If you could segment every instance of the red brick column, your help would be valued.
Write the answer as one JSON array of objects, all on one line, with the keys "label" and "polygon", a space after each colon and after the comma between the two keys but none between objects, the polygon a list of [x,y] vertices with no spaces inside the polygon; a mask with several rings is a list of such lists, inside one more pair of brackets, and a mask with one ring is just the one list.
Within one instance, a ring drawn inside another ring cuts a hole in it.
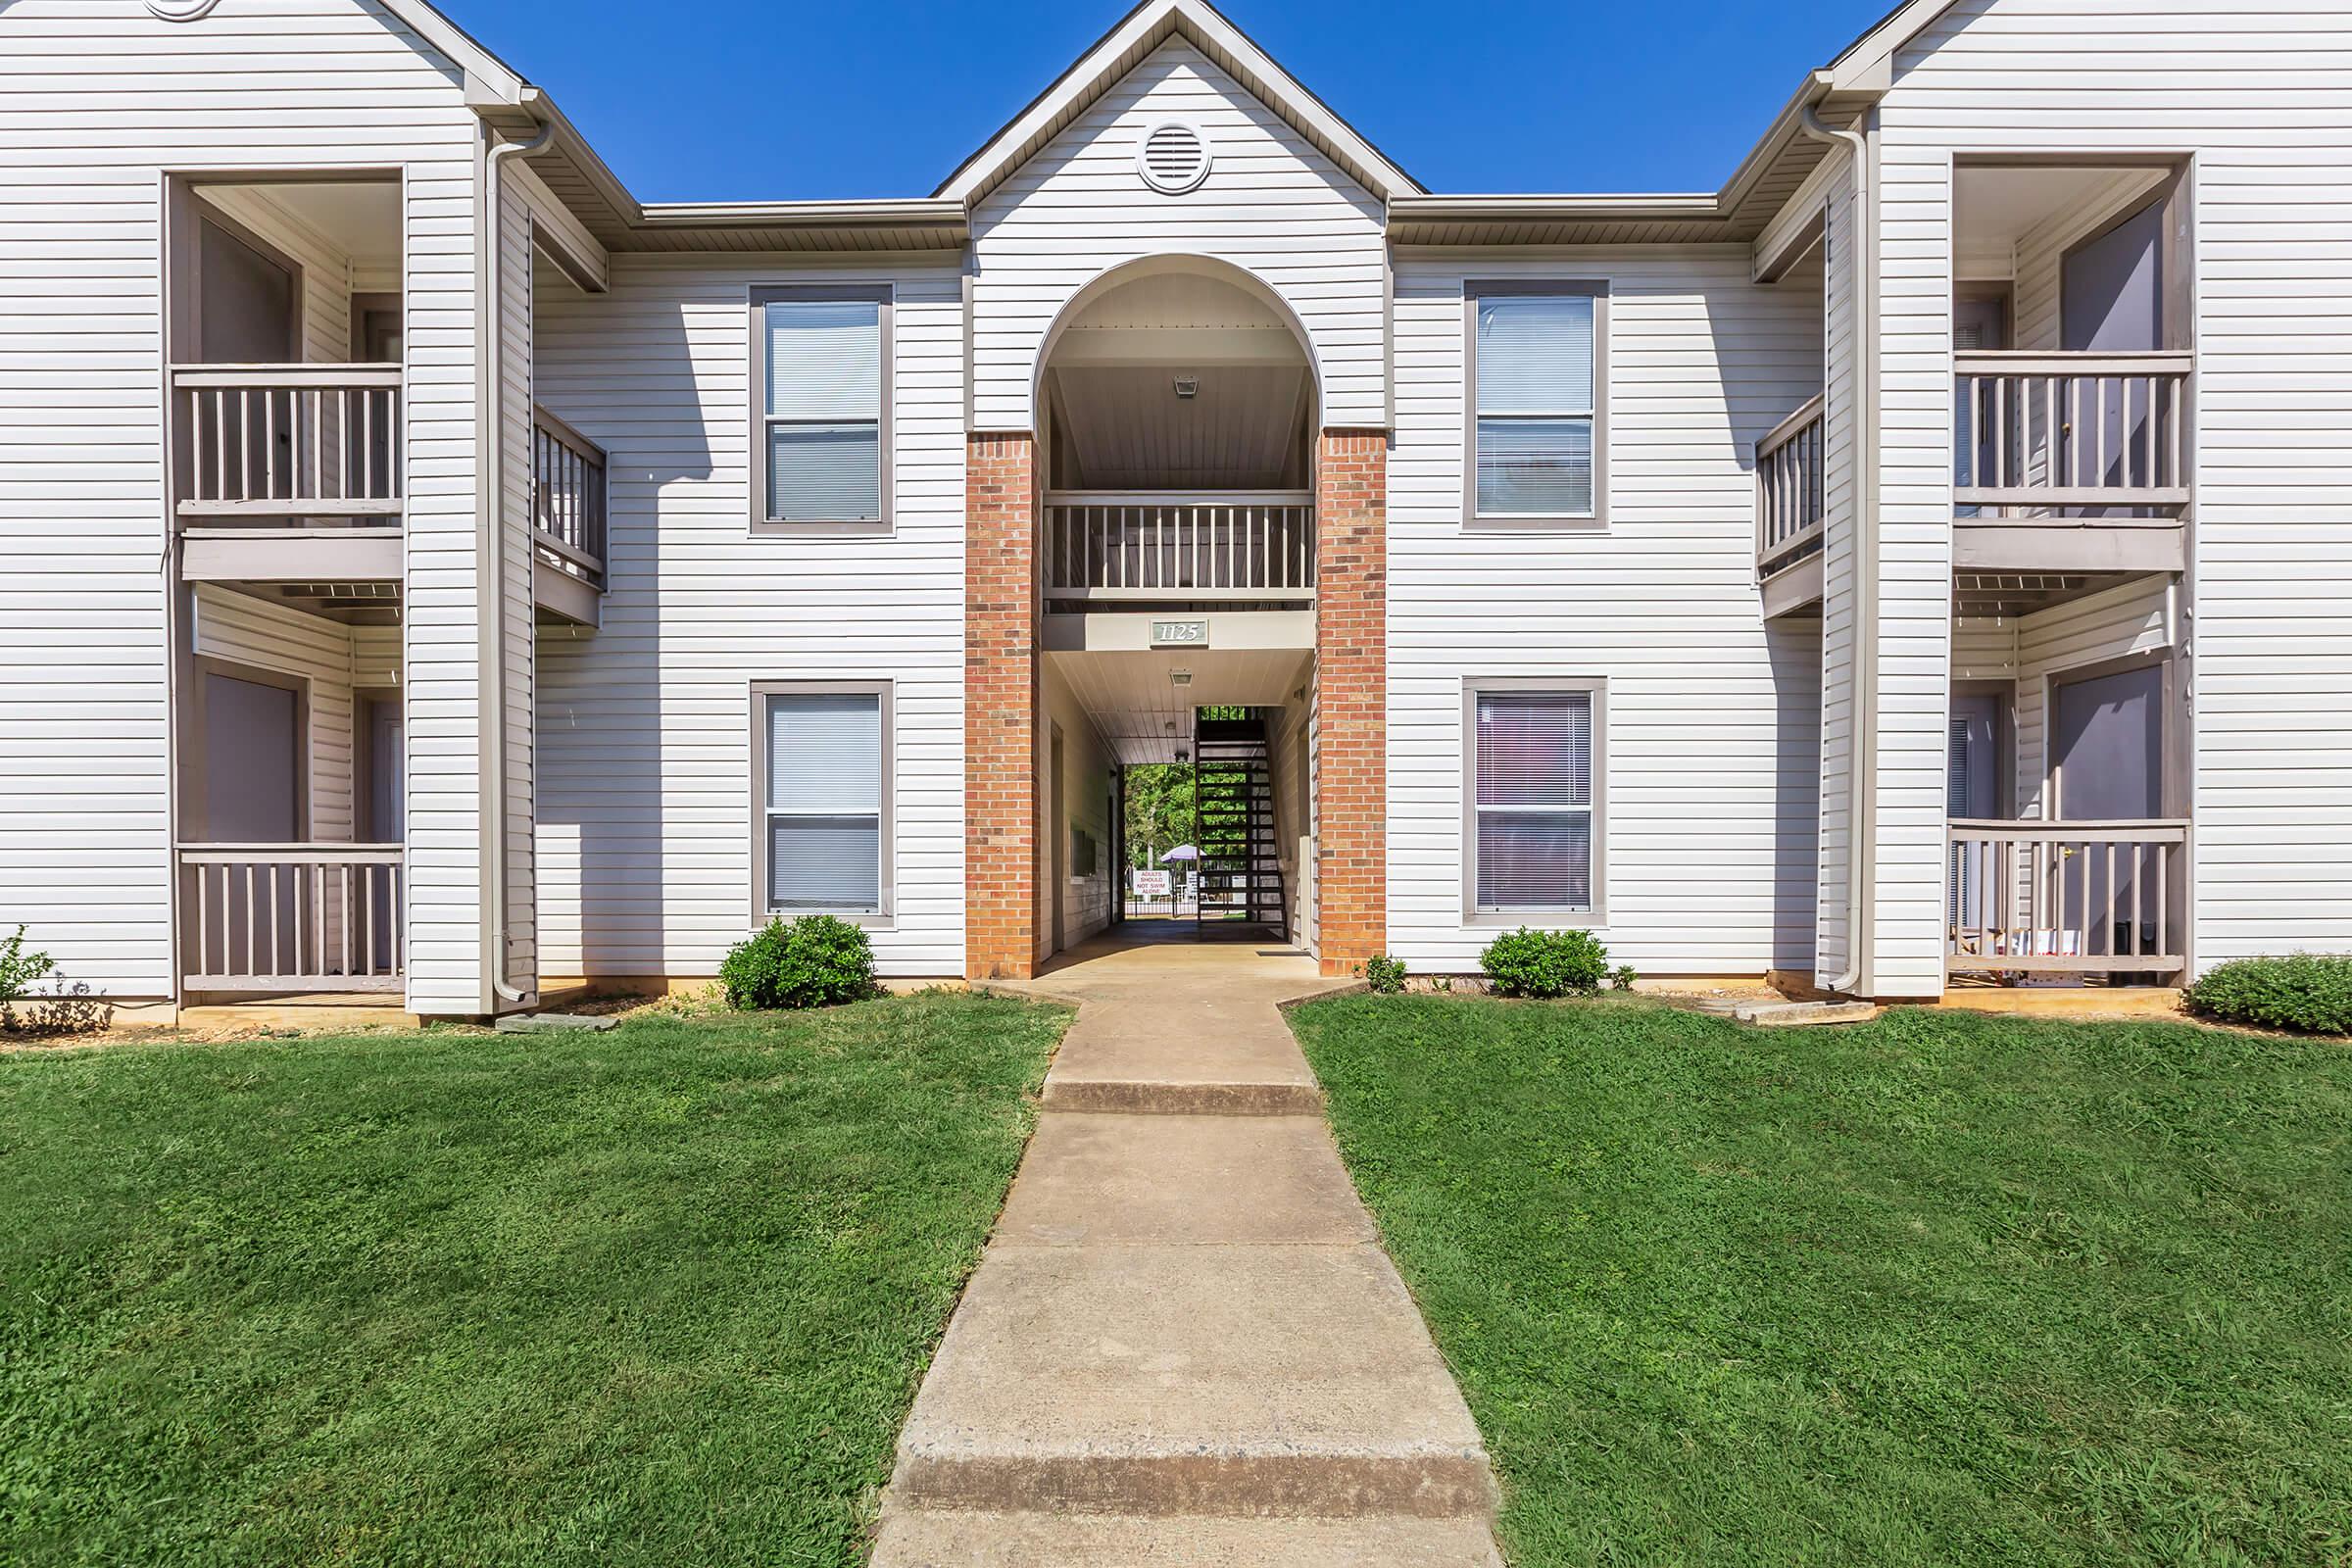
[{"label": "red brick column", "polygon": [[1326,430],[1319,439],[1317,459],[1316,643],[1318,933],[1322,973],[1339,976],[1385,949],[1386,759],[1386,433],[1374,430]]},{"label": "red brick column", "polygon": [[972,979],[1027,978],[1034,972],[1037,915],[1035,764],[1040,598],[1035,548],[1037,504],[1032,436],[1025,433],[971,434],[967,442],[965,615],[966,976]]}]

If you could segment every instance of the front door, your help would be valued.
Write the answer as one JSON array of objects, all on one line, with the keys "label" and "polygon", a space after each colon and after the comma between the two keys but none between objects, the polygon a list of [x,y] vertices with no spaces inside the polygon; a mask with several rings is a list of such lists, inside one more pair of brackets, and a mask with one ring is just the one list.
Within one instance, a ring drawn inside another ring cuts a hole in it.
[{"label": "front door", "polygon": [[[2062,821],[2138,821],[2163,815],[2163,666],[2154,664],[2053,684],[2050,790]],[[2130,930],[2143,891],[2133,867],[2119,858],[2111,873],[2106,854],[2069,846],[2060,851],[2061,902],[2068,929],[2079,934],[2086,955],[2149,950],[2157,933],[2143,925],[2136,939]],[[2079,867],[2068,863],[2076,854],[2089,854],[2090,864]]]},{"label": "front door", "polygon": [[[199,221],[196,288],[198,358],[208,364],[268,365],[294,363],[302,358],[297,341],[299,282],[296,270],[208,217]],[[222,470],[215,475],[218,494],[226,499],[282,499],[293,495],[295,405],[291,390],[222,393],[213,412],[221,426],[222,443],[210,460]]]},{"label": "front door", "polygon": [[[367,836],[372,843],[395,844],[405,842],[405,725],[398,698],[369,699],[364,707],[368,727]],[[378,875],[369,880],[371,907],[368,928],[372,933],[372,961],[377,972],[388,971],[394,963],[396,923],[400,913],[396,904],[394,879]]]},{"label": "front door", "polygon": [[1051,728],[1050,755],[1049,821],[1051,829],[1049,842],[1052,949],[1058,954],[1066,945],[1065,914],[1068,880],[1068,848],[1071,826],[1067,814],[1064,781],[1065,748],[1063,732],[1057,724]]},{"label": "front door", "polygon": [[[1947,817],[1954,820],[1993,818],[1999,814],[1998,700],[1989,694],[1955,695],[1951,703],[1947,746]],[[1989,879],[1981,855],[1971,855],[1969,846],[1952,845],[1947,892],[1948,915],[1957,933],[1965,934],[1988,930],[1994,913],[1988,901]]]},{"label": "front door", "polygon": [[[2163,312],[2163,243],[2168,203],[2161,197],[2103,232],[2066,252],[2061,264],[2060,347],[2069,352],[2127,353],[2158,350],[2165,346]],[[2062,482],[2074,485],[2153,484],[2145,426],[2152,416],[2150,385],[2116,376],[2095,381],[2097,404],[2082,410],[2067,448]]]},{"label": "front door", "polygon": [[[1995,439],[1995,383],[1987,378],[1971,383],[1976,406],[1973,421],[1965,410],[1954,425],[1956,482],[1965,486],[1995,486],[2011,482],[2008,476],[1998,473],[1995,453],[2004,449]],[[1954,348],[1959,353],[2002,350],[2009,347],[2008,307],[2004,297],[1980,293],[1955,296],[1953,324]],[[1980,509],[1972,505],[1958,509],[1958,515],[1977,515]],[[2013,434],[2004,448],[2014,451],[2018,442]],[[1970,433],[1972,424],[1976,434],[1972,449]]]},{"label": "front door", "polygon": [[[203,840],[211,845],[284,846],[301,841],[302,710],[300,693],[289,687],[204,670]],[[221,924],[207,944],[216,950],[202,958],[224,960],[222,973],[242,975],[291,972],[295,956],[296,890],[291,873],[246,872],[233,866],[201,895],[211,901],[206,920],[219,915]]]}]

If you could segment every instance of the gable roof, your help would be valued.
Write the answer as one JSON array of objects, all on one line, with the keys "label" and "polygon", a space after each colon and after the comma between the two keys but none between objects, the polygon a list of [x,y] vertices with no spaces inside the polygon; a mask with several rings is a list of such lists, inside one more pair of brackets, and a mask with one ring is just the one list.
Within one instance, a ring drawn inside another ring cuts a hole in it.
[{"label": "gable roof", "polygon": [[558,135],[530,165],[603,244],[629,250],[953,250],[967,239],[969,211],[1162,44],[1179,37],[1198,49],[1389,208],[1389,237],[1399,244],[1558,244],[1747,240],[1755,236],[1825,153],[1822,145],[1797,133],[1802,109],[1810,104],[1831,123],[1850,122],[1890,86],[1894,60],[1958,0],[1904,0],[1805,82],[1723,186],[1713,193],[1619,194],[1433,195],[1204,0],[1143,0],[953,172],[928,199],[645,204],[635,198],[547,95],[424,0],[370,0],[465,72],[466,99],[494,127],[521,136],[552,123]]},{"label": "gable roof", "polygon": [[1371,193],[1380,198],[1421,193],[1424,188],[1203,0],[1143,0],[1045,90],[950,175],[933,195],[976,205],[1160,45],[1179,37],[1194,45]]}]

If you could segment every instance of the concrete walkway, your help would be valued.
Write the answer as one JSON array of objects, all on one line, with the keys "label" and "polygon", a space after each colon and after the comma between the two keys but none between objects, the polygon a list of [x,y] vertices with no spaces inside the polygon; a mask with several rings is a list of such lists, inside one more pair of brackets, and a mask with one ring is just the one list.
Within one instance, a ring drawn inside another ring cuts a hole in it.
[{"label": "concrete walkway", "polygon": [[1244,944],[1096,942],[1024,990],[1077,1001],[1082,1008],[1046,1081],[1041,1120],[992,1242],[953,1319],[902,1437],[875,1550],[876,1568],[1024,1564],[1394,1565],[1397,1568],[1498,1568],[1491,1534],[1495,1485],[1470,1415],[1347,1178],[1321,1114],[1321,1095],[1275,1004],[1327,987],[1306,957]]}]

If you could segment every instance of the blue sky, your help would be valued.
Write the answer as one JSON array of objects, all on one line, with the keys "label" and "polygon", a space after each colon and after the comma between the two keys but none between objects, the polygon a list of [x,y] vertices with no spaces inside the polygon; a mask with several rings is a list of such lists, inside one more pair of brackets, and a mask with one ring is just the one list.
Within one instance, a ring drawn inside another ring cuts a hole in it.
[{"label": "blue sky", "polygon": [[[649,200],[923,196],[1127,10],[1122,0],[1007,0],[881,4],[866,0],[440,0],[451,17],[555,97],[637,196]],[[1553,0],[1221,0],[1220,9],[1334,109],[1435,192],[1714,190],[1810,69],[1823,64],[1886,12],[1888,0],[1699,0],[1630,8]]]}]

